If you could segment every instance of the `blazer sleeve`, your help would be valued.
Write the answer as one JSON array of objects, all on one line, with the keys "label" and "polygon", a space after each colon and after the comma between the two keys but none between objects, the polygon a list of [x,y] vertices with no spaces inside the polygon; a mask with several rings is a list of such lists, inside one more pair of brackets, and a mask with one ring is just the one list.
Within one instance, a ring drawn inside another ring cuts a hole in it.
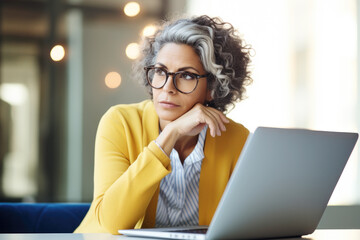
[{"label": "blazer sleeve", "polygon": [[94,195],[93,201],[95,212],[95,216],[100,226],[115,235],[119,229],[125,229],[134,228],[136,224],[145,214],[147,208],[162,178],[166,176],[171,170],[169,158],[157,145],[154,141],[143,148],[138,155],[132,158],[134,148],[138,148],[139,144],[138,142],[142,140],[141,135],[142,126],[129,126],[129,124],[120,114],[113,111],[108,111],[100,121],[97,133],[95,145]]}]

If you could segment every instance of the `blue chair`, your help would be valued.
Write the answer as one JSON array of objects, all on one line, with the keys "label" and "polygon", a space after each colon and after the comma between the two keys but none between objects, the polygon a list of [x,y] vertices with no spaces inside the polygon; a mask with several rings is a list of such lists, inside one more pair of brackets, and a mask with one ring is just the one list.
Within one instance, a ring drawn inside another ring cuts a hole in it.
[{"label": "blue chair", "polygon": [[0,233],[70,233],[74,231],[83,219],[90,207],[90,203],[0,203]]}]

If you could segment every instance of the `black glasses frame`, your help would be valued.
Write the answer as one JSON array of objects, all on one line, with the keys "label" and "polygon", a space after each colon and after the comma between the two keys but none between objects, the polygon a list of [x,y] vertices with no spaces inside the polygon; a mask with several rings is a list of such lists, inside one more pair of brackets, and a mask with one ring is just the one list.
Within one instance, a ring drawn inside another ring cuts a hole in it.
[{"label": "black glasses frame", "polygon": [[[166,69],[160,67],[156,67],[153,65],[146,67],[143,68],[146,70],[146,78],[149,84],[152,88],[159,89],[163,88],[167,82],[170,74],[172,76],[172,80],[175,88],[176,88],[176,90],[184,94],[188,94],[193,92],[196,89],[200,78],[204,78],[209,76],[209,74],[201,75],[184,71],[174,72],[169,72],[165,70]],[[196,80],[196,84],[193,90],[189,92],[185,92],[180,90],[176,85],[175,79],[177,74],[181,74],[183,73],[187,73],[195,76]],[[148,72],[152,69],[156,69],[156,68],[160,69],[165,72],[166,76],[166,77],[165,81],[163,85],[159,87],[154,87],[152,84],[151,79],[149,79],[148,74]]]}]

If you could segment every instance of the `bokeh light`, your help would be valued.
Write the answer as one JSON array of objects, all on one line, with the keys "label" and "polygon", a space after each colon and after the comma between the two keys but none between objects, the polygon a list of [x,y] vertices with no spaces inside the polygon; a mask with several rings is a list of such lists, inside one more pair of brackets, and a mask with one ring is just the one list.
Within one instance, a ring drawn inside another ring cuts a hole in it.
[{"label": "bokeh light", "polygon": [[130,43],[126,48],[126,50],[125,51],[128,58],[133,60],[138,58],[140,54],[140,47],[138,43]]},{"label": "bokeh light", "polygon": [[1,99],[10,104],[14,106],[19,106],[25,103],[28,99],[29,94],[28,89],[25,84],[17,83],[2,83],[4,84],[0,84],[0,99]]},{"label": "bokeh light", "polygon": [[145,37],[149,37],[154,35],[157,29],[156,28],[154,25],[149,25],[145,26],[142,32],[142,35]]},{"label": "bokeh light", "polygon": [[65,50],[63,46],[59,45],[55,45],[51,50],[50,52],[50,56],[53,61],[60,61],[64,58],[65,54]]},{"label": "bokeh light", "polygon": [[130,2],[126,4],[124,8],[124,12],[127,16],[132,17],[137,16],[139,14],[140,10],[140,5],[136,2]]},{"label": "bokeh light", "polygon": [[117,72],[113,72],[115,71],[108,73],[105,78],[105,84],[107,87],[112,89],[117,88],[121,85],[121,75]]}]

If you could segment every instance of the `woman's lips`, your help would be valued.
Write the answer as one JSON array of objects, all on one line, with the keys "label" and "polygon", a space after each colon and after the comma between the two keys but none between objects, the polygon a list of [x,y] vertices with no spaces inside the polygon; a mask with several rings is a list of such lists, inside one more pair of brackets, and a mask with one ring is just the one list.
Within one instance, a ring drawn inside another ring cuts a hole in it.
[{"label": "woman's lips", "polygon": [[162,107],[167,108],[175,108],[180,106],[176,104],[169,101],[160,101],[159,103]]}]

